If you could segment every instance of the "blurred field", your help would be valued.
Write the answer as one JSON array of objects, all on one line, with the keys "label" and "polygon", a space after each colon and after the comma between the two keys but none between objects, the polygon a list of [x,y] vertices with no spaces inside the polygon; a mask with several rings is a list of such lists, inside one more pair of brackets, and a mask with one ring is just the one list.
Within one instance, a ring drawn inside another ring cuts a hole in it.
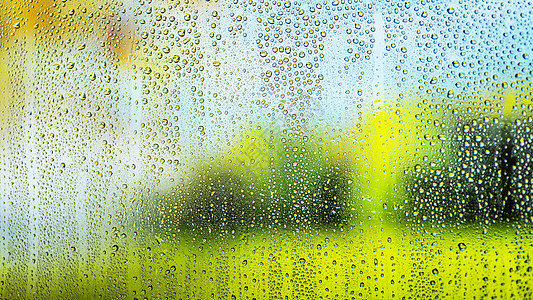
[{"label": "blurred field", "polygon": [[[203,239],[180,235],[173,239],[163,239],[152,236],[135,236],[122,246],[107,245],[94,255],[72,251],[72,258],[68,263],[75,272],[67,278],[53,267],[49,267],[50,279],[23,292],[17,278],[10,278],[4,295],[22,292],[20,298],[124,298],[132,299],[136,298],[253,299],[307,299],[311,298],[398,299],[511,299],[529,299],[532,295],[530,282],[533,275],[530,256],[533,246],[529,231],[512,227],[451,229],[392,227],[371,218],[357,226],[334,230],[305,230],[255,231],[239,236],[211,237]],[[50,258],[50,266],[66,263]]]}]

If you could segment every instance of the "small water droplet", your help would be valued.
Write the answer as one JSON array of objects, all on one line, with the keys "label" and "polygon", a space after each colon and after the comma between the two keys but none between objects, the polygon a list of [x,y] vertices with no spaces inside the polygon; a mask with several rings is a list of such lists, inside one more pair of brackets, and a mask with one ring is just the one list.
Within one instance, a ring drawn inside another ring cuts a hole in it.
[{"label": "small water droplet", "polygon": [[466,250],[466,245],[463,243],[459,243],[458,246],[459,250],[462,251]]},{"label": "small water droplet", "polygon": [[447,94],[447,97],[450,99],[454,97],[454,91],[453,90],[449,90]]}]

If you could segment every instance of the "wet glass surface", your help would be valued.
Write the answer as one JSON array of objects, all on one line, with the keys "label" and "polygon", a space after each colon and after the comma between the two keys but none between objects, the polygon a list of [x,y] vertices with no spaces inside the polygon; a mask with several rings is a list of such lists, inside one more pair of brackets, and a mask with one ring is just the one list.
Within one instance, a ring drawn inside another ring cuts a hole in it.
[{"label": "wet glass surface", "polygon": [[167,299],[310,299],[321,298],[360,299],[528,299],[533,297],[532,232],[533,171],[532,36],[533,3],[525,1],[279,1],[207,0],[99,1],[39,0],[23,2],[1,1],[0,12],[0,298],[11,299]]}]

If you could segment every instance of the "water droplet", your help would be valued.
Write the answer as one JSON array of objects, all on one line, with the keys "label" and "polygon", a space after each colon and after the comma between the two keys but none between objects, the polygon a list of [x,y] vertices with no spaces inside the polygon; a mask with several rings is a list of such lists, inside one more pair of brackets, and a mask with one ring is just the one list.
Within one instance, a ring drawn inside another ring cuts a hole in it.
[{"label": "water droplet", "polygon": [[462,251],[466,250],[466,245],[463,243],[459,243],[458,246],[459,250]]},{"label": "water droplet", "polygon": [[447,97],[450,99],[454,97],[454,90],[449,90],[447,94]]}]

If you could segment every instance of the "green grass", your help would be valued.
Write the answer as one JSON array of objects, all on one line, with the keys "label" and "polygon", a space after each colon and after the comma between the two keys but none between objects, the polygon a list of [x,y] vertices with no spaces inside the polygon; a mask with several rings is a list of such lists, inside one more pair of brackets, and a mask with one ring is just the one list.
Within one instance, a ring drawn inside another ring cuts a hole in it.
[{"label": "green grass", "polygon": [[[111,247],[93,258],[92,264],[87,262],[88,253],[81,253],[73,264],[78,270],[77,278],[65,278],[58,272],[43,286],[32,289],[36,297],[65,298],[124,298],[231,299],[375,299],[484,299],[488,298],[509,299],[528,299],[533,297],[532,285],[533,275],[530,259],[533,249],[530,230],[503,224],[488,227],[440,228],[396,226],[385,224],[369,216],[367,220],[349,228],[333,228],[318,230],[286,230],[260,229],[236,236],[231,235],[203,237],[180,233],[173,237],[137,236],[115,251]],[[64,262],[51,260],[51,264],[59,270]]]}]

